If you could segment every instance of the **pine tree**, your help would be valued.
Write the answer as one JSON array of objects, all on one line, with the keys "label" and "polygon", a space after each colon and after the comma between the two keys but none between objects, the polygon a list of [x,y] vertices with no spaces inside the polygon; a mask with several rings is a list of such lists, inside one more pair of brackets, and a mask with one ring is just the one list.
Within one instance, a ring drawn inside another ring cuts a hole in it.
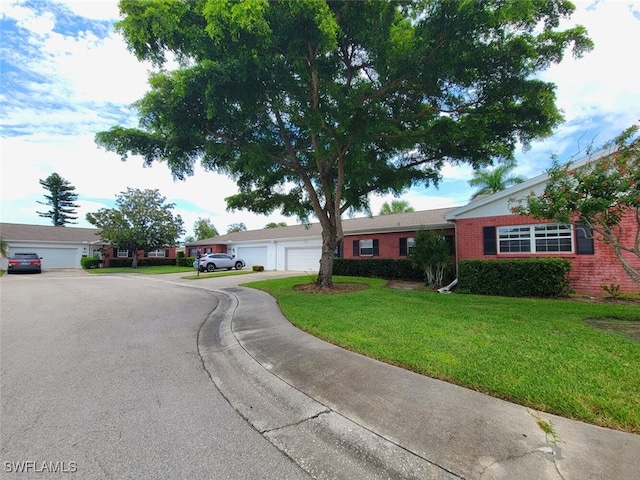
[{"label": "pine tree", "polygon": [[36,202],[41,204],[50,206],[52,208],[47,212],[37,212],[41,217],[50,218],[54,226],[64,226],[67,224],[73,224],[78,223],[70,221],[78,218],[74,209],[79,206],[74,203],[77,199],[78,195],[74,193],[75,187],[70,184],[70,182],[61,177],[57,173],[53,173],[44,180],[40,179],[39,182],[43,187],[50,192],[49,196],[45,194],[46,202]]}]

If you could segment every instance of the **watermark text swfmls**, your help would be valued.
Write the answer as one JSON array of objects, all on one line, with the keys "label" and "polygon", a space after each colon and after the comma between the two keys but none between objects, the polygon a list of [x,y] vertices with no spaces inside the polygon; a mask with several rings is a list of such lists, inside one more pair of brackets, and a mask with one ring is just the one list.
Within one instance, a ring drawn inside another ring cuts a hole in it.
[{"label": "watermark text swfmls", "polygon": [[37,461],[27,460],[25,461],[4,461],[3,464],[5,472],[10,473],[74,473],[78,470],[76,461]]}]

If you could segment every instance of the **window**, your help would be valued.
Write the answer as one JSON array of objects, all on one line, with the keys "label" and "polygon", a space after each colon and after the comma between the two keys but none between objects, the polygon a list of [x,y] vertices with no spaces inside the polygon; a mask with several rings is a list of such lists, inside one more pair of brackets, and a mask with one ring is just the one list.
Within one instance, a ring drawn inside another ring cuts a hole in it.
[{"label": "window", "polygon": [[362,256],[372,256],[373,254],[373,242],[372,238],[367,240],[361,240],[359,246],[359,255]]},{"label": "window", "polygon": [[147,256],[150,257],[165,257],[165,249],[156,249],[158,250],[150,251],[149,251]]},{"label": "window", "polygon": [[125,258],[129,257],[129,250],[119,249],[117,251],[117,257],[120,258]]},{"label": "window", "polygon": [[379,239],[367,239],[365,240],[353,240],[353,257],[362,256],[379,256]]},{"label": "window", "polygon": [[540,224],[536,225],[526,225],[497,227],[498,247],[498,253],[536,253],[559,252],[572,252],[573,248],[572,229],[571,225],[561,224]]},{"label": "window", "polygon": [[415,249],[415,238],[411,237],[407,238],[399,238],[399,256],[406,256],[412,253]]}]

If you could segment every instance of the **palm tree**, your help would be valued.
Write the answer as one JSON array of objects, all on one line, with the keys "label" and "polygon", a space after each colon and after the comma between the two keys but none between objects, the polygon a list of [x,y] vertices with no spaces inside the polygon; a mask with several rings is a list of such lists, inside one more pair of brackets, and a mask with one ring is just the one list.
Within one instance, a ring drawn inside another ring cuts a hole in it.
[{"label": "palm tree", "polygon": [[504,190],[513,185],[521,183],[526,180],[522,176],[510,175],[511,171],[516,168],[517,164],[514,160],[506,160],[496,167],[492,169],[475,169],[473,178],[469,181],[469,185],[473,187],[480,187],[471,197],[472,200],[476,199],[478,196],[495,193]]},{"label": "palm tree", "polygon": [[415,211],[406,200],[392,200],[391,203],[385,202],[382,206],[379,215],[385,215],[399,213],[407,213]]}]

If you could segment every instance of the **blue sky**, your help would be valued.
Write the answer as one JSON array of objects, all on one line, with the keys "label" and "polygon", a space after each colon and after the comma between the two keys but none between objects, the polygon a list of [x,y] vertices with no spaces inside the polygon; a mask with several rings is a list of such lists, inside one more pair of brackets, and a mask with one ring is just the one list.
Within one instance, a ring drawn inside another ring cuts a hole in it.
[{"label": "blue sky", "polygon": [[[78,226],[89,227],[84,215],[104,207],[113,207],[115,196],[128,188],[157,188],[183,218],[187,234],[191,234],[194,221],[199,217],[208,219],[224,234],[231,223],[244,222],[249,229],[257,229],[272,221],[294,224],[296,220],[275,213],[267,217],[245,212],[227,212],[224,198],[236,192],[235,184],[225,177],[197,168],[194,176],[184,181],[174,181],[167,167],[161,163],[145,169],[136,158],[123,163],[117,155],[98,149],[94,142],[95,133],[117,124],[136,124],[136,118],[128,105],[145,95],[149,66],[138,62],[127,50],[124,41],[112,28],[118,17],[117,1],[106,0],[24,1],[3,0],[0,4],[0,67],[2,82],[0,93],[0,150],[1,198],[0,221],[47,225],[50,221],[37,215],[47,207],[36,203],[44,200],[45,191],[38,182],[55,171],[75,186],[78,194]],[[599,145],[640,119],[640,85],[636,52],[640,42],[640,1],[606,0],[602,1],[574,1],[578,10],[563,27],[575,24],[585,25],[596,48],[579,60],[568,55],[562,63],[542,73],[540,77],[557,85],[557,103],[564,113],[565,121],[552,137],[534,143],[529,151],[517,151],[518,169],[514,172],[527,178],[541,174],[550,166],[552,154],[563,160],[577,155],[591,143]],[[468,167],[445,167],[440,188],[415,188],[402,195],[416,210],[465,205],[474,191],[467,185],[473,171]],[[383,202],[392,198],[375,196],[371,200],[373,214],[377,214]]]}]

